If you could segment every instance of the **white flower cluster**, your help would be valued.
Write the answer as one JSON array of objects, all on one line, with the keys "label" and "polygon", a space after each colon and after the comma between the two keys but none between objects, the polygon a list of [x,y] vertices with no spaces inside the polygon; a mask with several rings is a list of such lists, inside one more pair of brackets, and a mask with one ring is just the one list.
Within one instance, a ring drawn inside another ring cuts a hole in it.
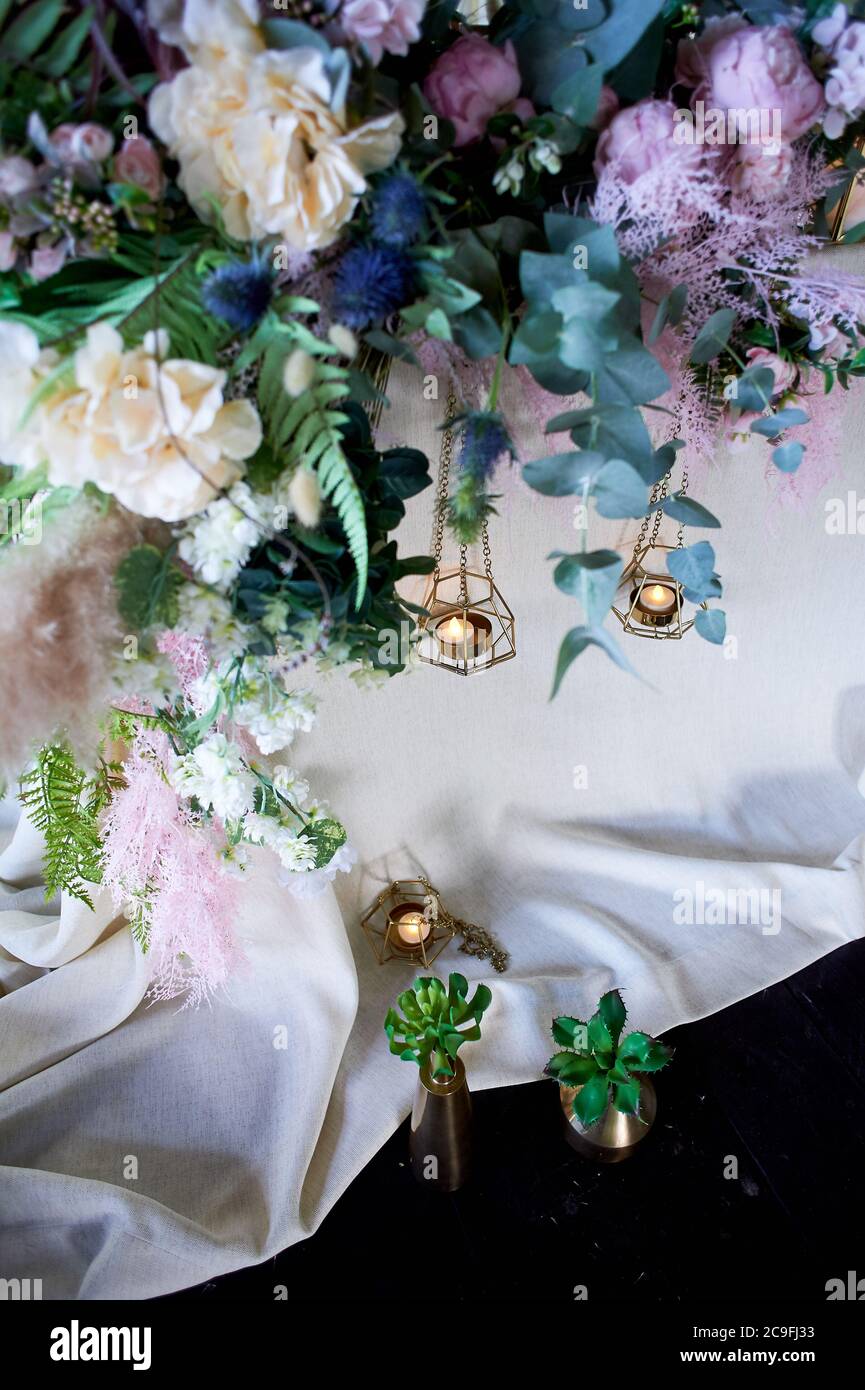
[{"label": "white flower cluster", "polygon": [[297,730],[307,732],[312,728],[315,717],[315,700],[309,691],[287,691],[272,680],[267,673],[261,671],[243,681],[240,700],[234,705],[232,719],[252,736],[263,755],[275,753],[289,746],[293,741]]},{"label": "white flower cluster", "polygon": [[170,773],[171,783],[183,797],[196,799],[204,810],[211,811],[225,822],[239,821],[252,810],[256,781],[248,768],[238,745],[228,741],[223,733],[211,733],[191,752],[181,756]]},{"label": "white flower cluster", "polygon": [[188,523],[179,545],[179,555],[206,583],[224,591],[228,589],[247,561],[252,550],[265,533],[262,528],[269,523],[269,500],[253,493],[245,482],[237,482],[226,497],[221,497],[210,503],[204,512]]},{"label": "white flower cluster", "polygon": [[283,868],[294,874],[307,872],[315,868],[316,848],[310,840],[299,834],[297,828],[283,819],[257,814],[246,816],[244,828],[245,838],[253,843],[265,846],[276,854]]},{"label": "white flower cluster", "polygon": [[865,108],[865,22],[850,20],[849,11],[843,3],[837,3],[830,15],[814,25],[813,40],[828,52],[832,62],[825,85],[825,93],[828,109],[823,119],[824,133],[831,139],[840,138],[847,124],[861,114]]}]

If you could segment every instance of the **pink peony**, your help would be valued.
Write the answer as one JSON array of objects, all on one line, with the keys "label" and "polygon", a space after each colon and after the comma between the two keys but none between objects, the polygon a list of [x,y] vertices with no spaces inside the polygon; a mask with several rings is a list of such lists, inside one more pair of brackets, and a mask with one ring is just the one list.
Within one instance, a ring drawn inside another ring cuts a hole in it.
[{"label": "pink peony", "polygon": [[614,89],[604,83],[601,88],[600,96],[595,114],[590,124],[591,128],[597,131],[604,131],[618,111],[620,106],[619,99]]},{"label": "pink peony", "polygon": [[674,139],[675,108],[671,102],[647,98],[617,113],[598,140],[594,165],[597,177],[607,167],[623,183],[632,184],[642,175],[673,158],[680,163],[700,164],[702,157],[701,146],[677,143]]},{"label": "pink peony", "polygon": [[340,26],[348,38],[364,44],[374,63],[379,63],[384,52],[405,56],[409,46],[420,38],[420,25],[426,6],[426,0],[345,0],[338,15]]},{"label": "pink peony", "polygon": [[697,89],[697,95],[703,89],[708,77],[708,60],[711,53],[720,40],[737,31],[749,27],[743,16],[738,15],[710,18],[698,37],[680,40],[677,50],[675,74],[676,82],[682,85]]},{"label": "pink peony", "polygon": [[8,231],[2,231],[0,235],[0,272],[6,272],[12,269],[17,259],[17,246],[13,234]]},{"label": "pink peony", "polygon": [[748,366],[769,368],[773,372],[775,383],[772,393],[773,398],[784,394],[792,389],[797,377],[797,369],[795,365],[767,349],[755,346],[748,349],[746,354]]},{"label": "pink peony", "polygon": [[113,169],[114,177],[117,182],[132,185],[143,190],[154,201],[159,198],[163,185],[163,176],[159,157],[151,141],[142,135],[123,141],[120,148],[113,161]]},{"label": "pink peony", "polygon": [[496,47],[478,34],[467,34],[460,38],[437,60],[424,83],[424,95],[434,111],[454,124],[456,132],[455,145],[461,146],[482,139],[490,118],[516,101],[519,95],[521,80],[513,46],[509,41],[502,47]]},{"label": "pink peony", "polygon": [[709,101],[715,107],[732,112],[741,138],[749,138],[751,123],[747,117],[747,111],[780,112],[781,137],[787,144],[807,132],[821,116],[825,108],[823,89],[812,73],[794,35],[784,26],[748,27],[729,32],[718,40],[707,54]]},{"label": "pink peony", "polygon": [[744,144],[739,146],[729,174],[731,185],[735,192],[759,202],[768,201],[778,197],[786,187],[792,170],[792,152],[790,146],[783,143],[779,146]]}]

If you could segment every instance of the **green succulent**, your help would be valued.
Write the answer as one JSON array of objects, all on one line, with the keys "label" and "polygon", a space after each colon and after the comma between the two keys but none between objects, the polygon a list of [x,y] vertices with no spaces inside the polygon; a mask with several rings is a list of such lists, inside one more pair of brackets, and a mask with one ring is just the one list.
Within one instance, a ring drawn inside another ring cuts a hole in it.
[{"label": "green succulent", "polygon": [[477,1040],[481,1037],[480,1020],[492,999],[491,990],[483,984],[478,985],[471,999],[467,998],[469,986],[464,976],[451,972],[447,987],[436,977],[417,978],[412,987],[400,995],[397,1001],[398,1009],[389,1008],[384,1024],[391,1052],[403,1060],[416,1062],[420,1068],[429,1061],[432,1076],[452,1077],[455,1072],[451,1064],[463,1042]]},{"label": "green succulent", "polygon": [[643,1032],[635,1031],[621,1038],[626,1016],[625,1006],[618,990],[612,990],[600,997],[598,1010],[587,1023],[571,1017],[558,1017],[552,1021],[552,1038],[567,1050],[556,1053],[548,1063],[544,1072],[564,1086],[581,1088],[574,1097],[572,1109],[583,1125],[588,1126],[600,1119],[611,1099],[616,1110],[639,1117],[640,1074],[660,1071],[672,1058],[672,1049]]}]

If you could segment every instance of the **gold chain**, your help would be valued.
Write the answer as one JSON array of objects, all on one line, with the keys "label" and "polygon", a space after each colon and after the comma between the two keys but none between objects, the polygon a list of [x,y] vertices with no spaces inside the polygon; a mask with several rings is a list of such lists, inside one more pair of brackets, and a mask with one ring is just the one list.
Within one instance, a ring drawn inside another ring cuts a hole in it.
[{"label": "gold chain", "polygon": [[[489,931],[474,924],[455,917],[441,904],[438,918],[445,926],[463,937],[463,942],[459,948],[461,952],[478,959],[489,959],[496,973],[504,973],[510,954],[497,945],[495,939]],[[439,895],[426,878],[421,877],[420,881],[430,894]]]},{"label": "gold chain", "polygon": [[[666,500],[672,474],[672,467],[660,480],[653,485],[648,509],[640,530],[633,554],[633,560],[637,560],[641,549],[644,546],[653,511],[655,514],[650,543],[651,548],[655,546],[663,519],[663,508],[657,505]],[[681,396],[667,443],[678,436],[682,401]],[[682,480],[680,495],[686,495],[688,484],[688,469],[683,463]],[[684,530],[684,522],[678,527],[677,548],[682,548],[684,544],[683,534]]]},{"label": "gold chain", "polygon": [[433,538],[433,552],[436,563],[434,574],[436,580],[440,579],[440,571],[445,523],[446,519],[449,494],[449,478],[453,452],[453,433],[450,427],[456,411],[456,396],[452,387],[448,395],[445,426],[443,431],[439,466],[438,489]]}]

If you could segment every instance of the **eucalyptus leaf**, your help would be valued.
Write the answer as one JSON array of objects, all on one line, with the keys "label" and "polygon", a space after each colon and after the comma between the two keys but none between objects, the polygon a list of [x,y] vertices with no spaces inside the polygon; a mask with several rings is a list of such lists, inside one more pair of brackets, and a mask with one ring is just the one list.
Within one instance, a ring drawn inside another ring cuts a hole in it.
[{"label": "eucalyptus leaf", "polygon": [[570,451],[529,462],[523,468],[523,478],[530,487],[546,496],[565,496],[581,493],[590,486],[607,461],[602,454],[592,451]]},{"label": "eucalyptus leaf", "polygon": [[696,339],[691,352],[691,362],[700,365],[708,364],[716,358],[726,347],[736,319],[735,309],[723,308],[712,314],[701,329]]},{"label": "eucalyptus leaf", "polygon": [[608,612],[613,601],[622,571],[622,559],[616,552],[611,550],[600,550],[592,552],[561,556],[554,572],[554,581],[559,589],[578,598],[583,606],[590,624],[600,624]]},{"label": "eucalyptus leaf", "polygon": [[709,642],[718,645],[722,645],[726,635],[726,616],[723,610],[715,608],[697,610],[695,618],[695,628],[699,635]]},{"label": "eucalyptus leaf", "polygon": [[720,528],[721,523],[711,512],[693,499],[680,493],[675,494],[657,502],[656,509],[662,510],[668,515],[682,524],[710,528]]},{"label": "eucalyptus leaf", "polygon": [[671,575],[689,589],[700,590],[714,575],[715,557],[714,549],[708,541],[700,541],[689,547],[674,550],[668,554],[667,567]]},{"label": "eucalyptus leaf", "polygon": [[558,657],[551,699],[555,697],[569,668],[588,646],[593,645],[602,649],[620,668],[633,675],[637,674],[612,637],[604,628],[597,626],[578,626],[568,632],[562,642]]},{"label": "eucalyptus leaf", "polygon": [[605,518],[617,519],[631,517],[640,517],[645,514],[647,505],[647,488],[642,476],[631,464],[621,459],[612,459],[607,461],[594,480],[591,489],[598,513]]},{"label": "eucalyptus leaf", "polygon": [[780,471],[787,473],[795,472],[799,468],[806,448],[800,441],[790,441],[780,446],[773,451],[772,458],[775,465]]}]

